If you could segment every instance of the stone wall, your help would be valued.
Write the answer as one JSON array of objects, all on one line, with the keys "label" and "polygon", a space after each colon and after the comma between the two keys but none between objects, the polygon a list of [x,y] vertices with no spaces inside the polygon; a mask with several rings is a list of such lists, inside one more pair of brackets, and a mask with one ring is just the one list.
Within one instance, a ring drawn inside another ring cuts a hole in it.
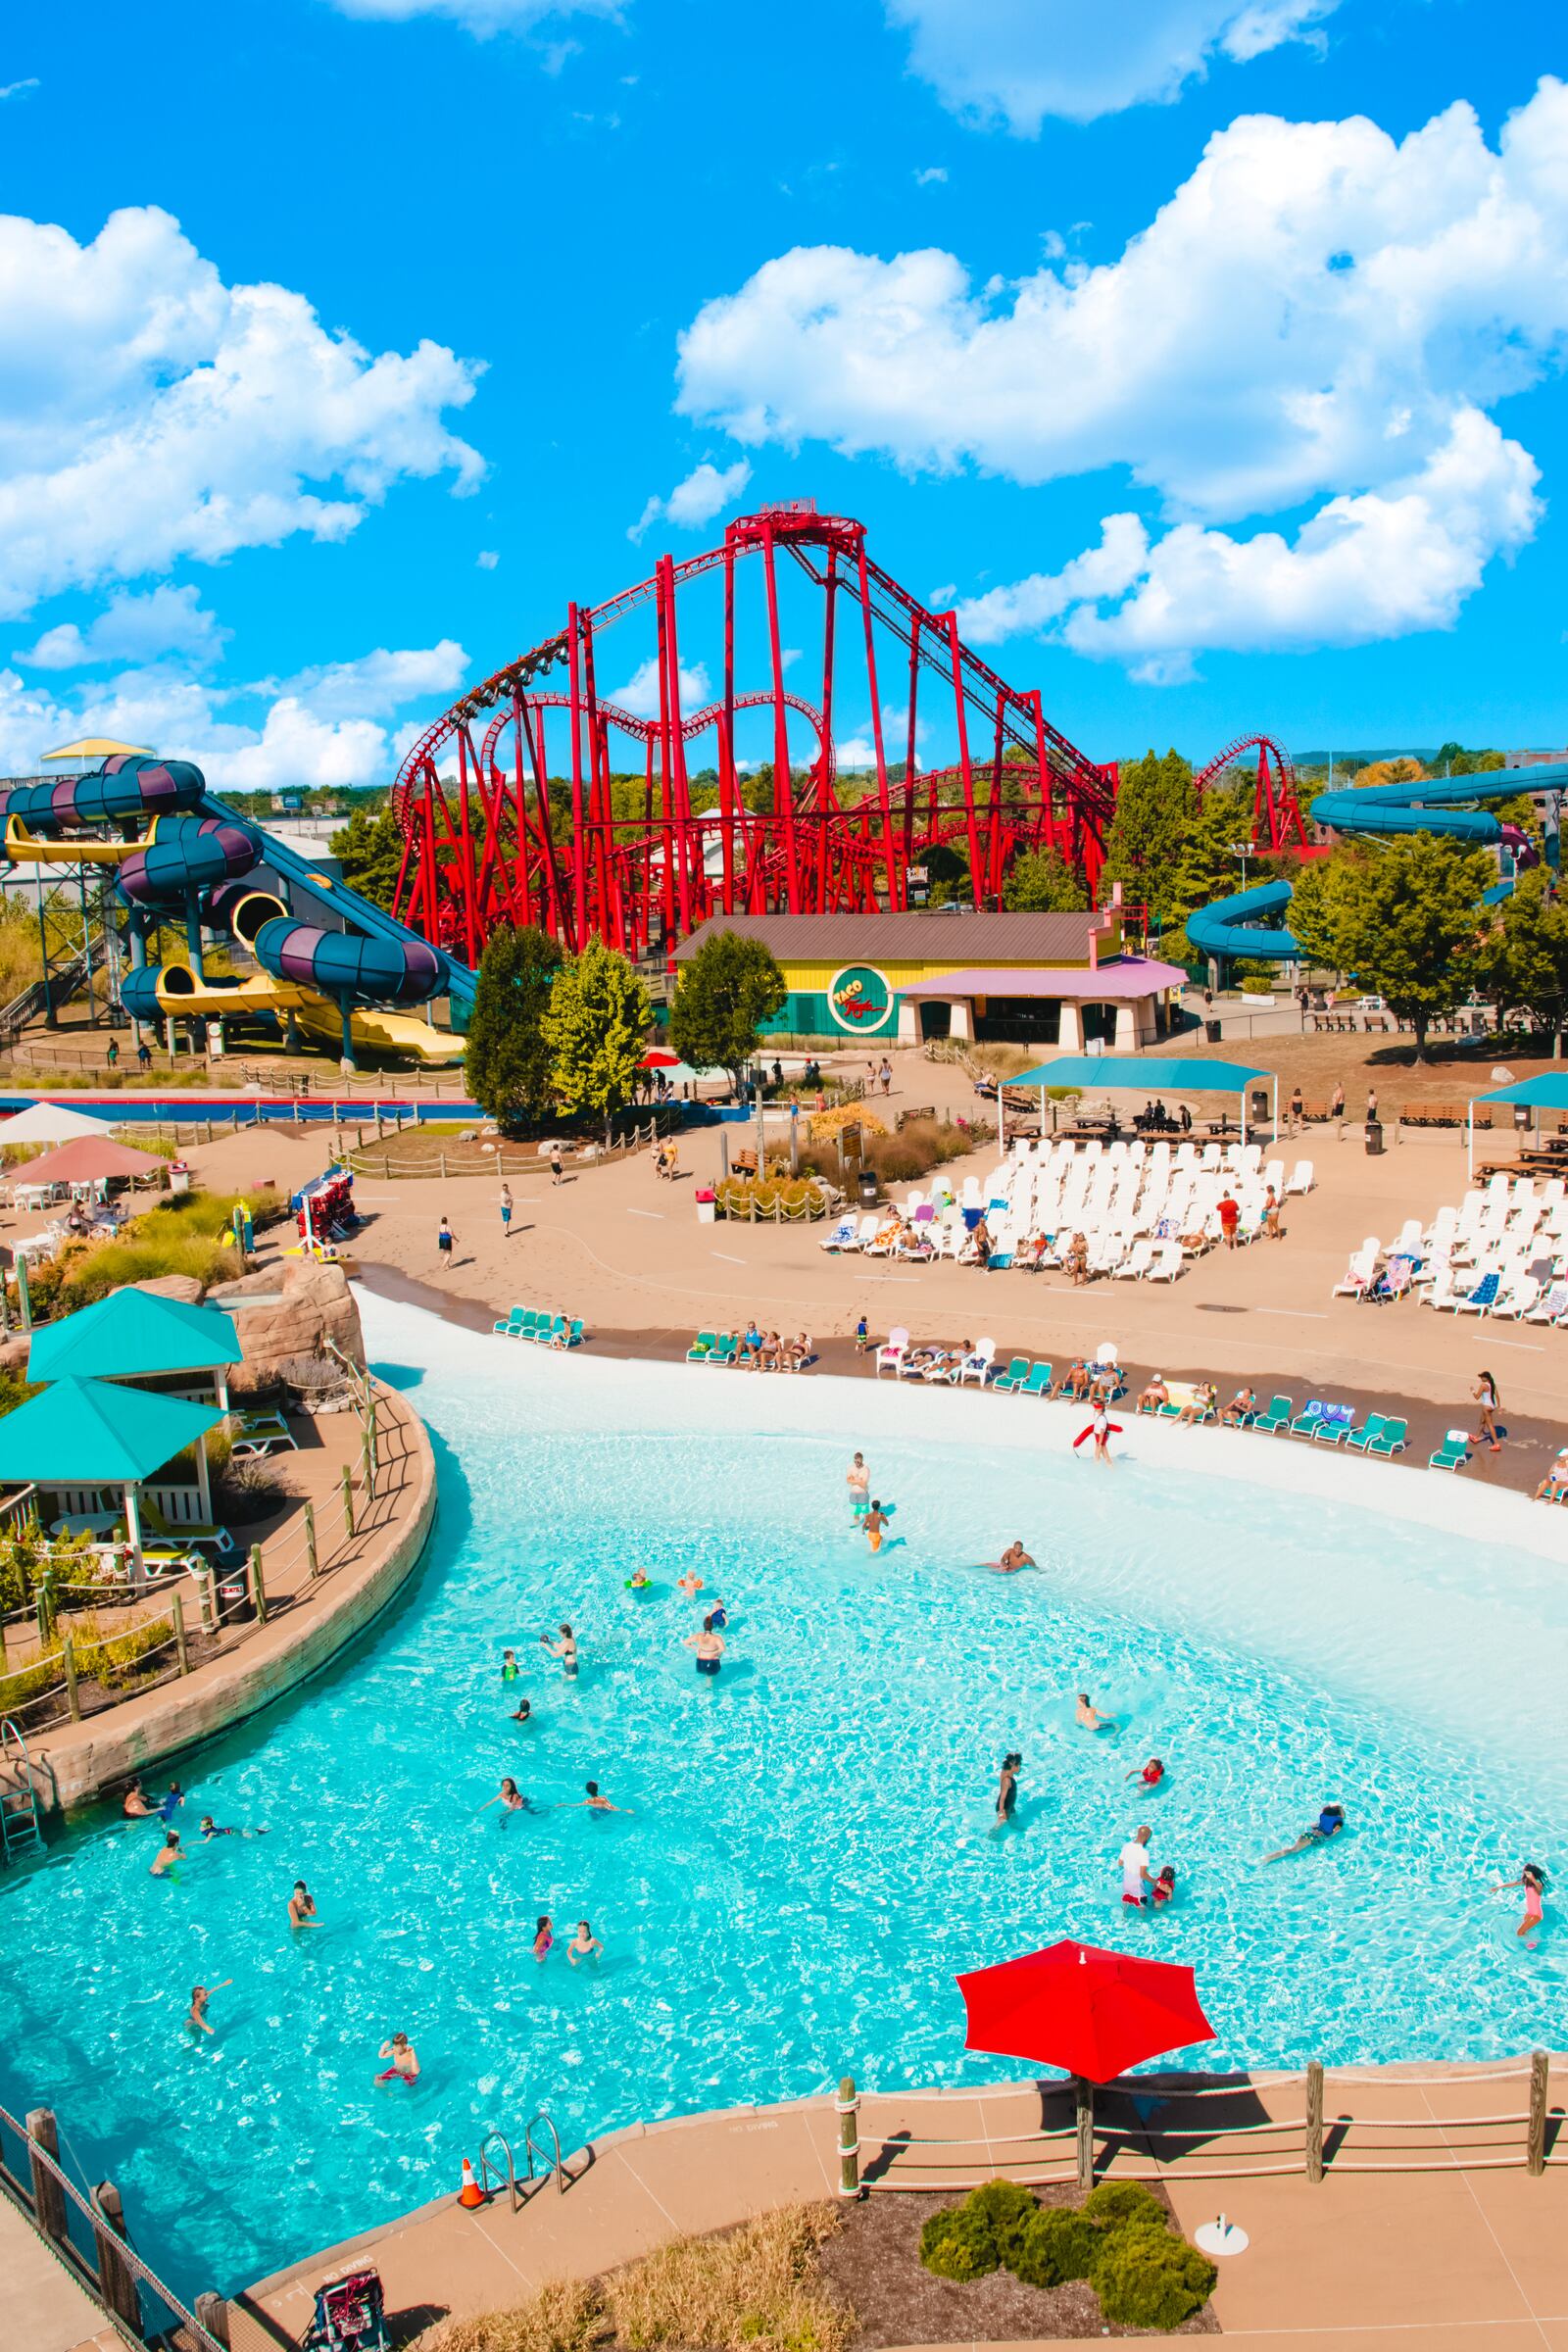
[{"label": "stone wall", "polygon": [[326,1356],[328,1341],[361,1369],[367,1362],[358,1307],[342,1266],[296,1257],[209,1290],[205,1302],[233,1314],[245,1360],[230,1377],[234,1391],[270,1385],[282,1366],[292,1359]]}]

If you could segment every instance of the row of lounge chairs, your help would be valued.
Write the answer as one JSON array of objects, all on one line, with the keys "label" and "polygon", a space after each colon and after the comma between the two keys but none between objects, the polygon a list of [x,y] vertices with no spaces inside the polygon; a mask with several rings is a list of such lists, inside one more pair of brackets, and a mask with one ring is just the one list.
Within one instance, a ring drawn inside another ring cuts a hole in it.
[{"label": "row of lounge chairs", "polygon": [[[725,1367],[803,1371],[816,1360],[814,1347],[808,1335],[800,1335],[794,1339],[777,1338],[771,1348],[764,1335],[759,1335],[756,1346],[749,1346],[746,1337],[738,1333],[700,1332],[686,1353],[686,1361]],[[771,1364],[767,1360],[769,1353],[775,1358]]]},{"label": "row of lounge chairs", "polygon": [[507,1318],[494,1322],[494,1334],[555,1348],[569,1348],[581,1343],[584,1333],[583,1319],[573,1319],[546,1310],[530,1310],[514,1304]]}]

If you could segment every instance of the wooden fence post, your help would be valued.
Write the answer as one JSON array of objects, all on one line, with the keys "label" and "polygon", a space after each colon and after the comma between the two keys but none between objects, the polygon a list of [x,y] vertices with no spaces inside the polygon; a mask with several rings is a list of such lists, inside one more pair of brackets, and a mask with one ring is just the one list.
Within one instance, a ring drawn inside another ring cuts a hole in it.
[{"label": "wooden fence post", "polygon": [[58,2123],[52,2110],[41,2108],[29,2111],[24,2118],[29,2146],[29,2167],[35,2222],[43,2235],[63,2243],[68,2233],[65,2192],[57,2177],[39,2160],[37,2150],[59,2162]]},{"label": "wooden fence post", "polygon": [[839,2083],[836,2110],[839,2118],[840,2198],[858,2199],[861,2193],[859,2178],[858,2098],[855,2078],[846,2075]]},{"label": "wooden fence post", "polygon": [[439,1152],[439,1173],[444,1182],[447,1177],[447,1164],[444,1147],[440,1147]]},{"label": "wooden fence post", "polygon": [[215,1572],[210,1563],[205,1562],[193,1572],[198,1597],[199,1617],[202,1631],[207,1634],[216,1634],[218,1626],[215,1592]]},{"label": "wooden fence post", "polygon": [[74,1722],[80,1722],[81,1715],[77,1685],[77,1677],[74,1643],[71,1636],[67,1634],[63,1639],[62,1653],[69,1714]]},{"label": "wooden fence post", "polygon": [[1078,2186],[1087,2193],[1095,2187],[1094,2086],[1085,2078],[1079,2077],[1076,2082],[1076,2154]]},{"label": "wooden fence post", "polygon": [[260,1543],[253,1543],[249,1554],[249,1570],[252,1598],[258,1624],[265,1627],[268,1621],[268,1608],[264,1578],[262,1548]]},{"label": "wooden fence post", "polygon": [[305,1534],[310,1582],[315,1582],[318,1574],[318,1548],[314,1503],[307,1501],[304,1508]]},{"label": "wooden fence post", "polygon": [[182,1597],[176,1590],[172,1595],[172,1610],[179,1675],[184,1676],[190,1672],[190,1665],[184,1620]]},{"label": "wooden fence post", "polygon": [[355,1533],[355,1516],[352,1469],[346,1462],[342,1471],[342,1494],[347,1534],[351,1539]]},{"label": "wooden fence post", "polygon": [[1526,2150],[1526,2169],[1533,2176],[1541,2176],[1545,2169],[1546,2155],[1545,2149],[1549,2073],[1549,2059],[1546,2050],[1538,2048],[1532,2052]]},{"label": "wooden fence post", "polygon": [[194,2315],[198,2323],[215,2341],[226,2348],[230,2343],[228,2301],[213,2291],[203,2291],[195,2297]]},{"label": "wooden fence post", "polygon": [[122,2199],[113,2182],[105,2180],[92,2190],[90,2201],[98,2218],[94,2225],[100,2290],[103,2302],[110,2313],[124,2321],[139,2339],[142,2332],[137,2282],[122,2254],[126,2235]]},{"label": "wooden fence post", "polygon": [[1324,2071],[1321,2061],[1309,2061],[1305,2073],[1305,2167],[1307,2180],[1320,2183],[1324,2177]]}]

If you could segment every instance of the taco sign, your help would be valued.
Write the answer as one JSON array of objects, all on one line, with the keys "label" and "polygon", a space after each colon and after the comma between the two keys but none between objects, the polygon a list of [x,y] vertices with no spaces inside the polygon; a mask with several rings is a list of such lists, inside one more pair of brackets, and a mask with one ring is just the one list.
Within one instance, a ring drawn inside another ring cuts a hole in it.
[{"label": "taco sign", "polygon": [[829,1015],[838,1027],[852,1034],[873,1034],[885,1024],[893,1006],[893,993],[885,977],[872,966],[854,964],[842,968],[832,977],[827,994]]}]

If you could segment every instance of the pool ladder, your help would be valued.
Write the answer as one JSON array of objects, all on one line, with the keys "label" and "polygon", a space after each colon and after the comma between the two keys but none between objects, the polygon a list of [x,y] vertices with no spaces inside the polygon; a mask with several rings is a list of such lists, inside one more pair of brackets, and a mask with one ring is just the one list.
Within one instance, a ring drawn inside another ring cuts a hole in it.
[{"label": "pool ladder", "polygon": [[10,1717],[0,1719],[0,1858],[7,1862],[28,1851],[41,1850],[43,1844],[32,1767],[24,1735]]},{"label": "pool ladder", "polygon": [[[489,2195],[493,2177],[496,2187],[506,2184],[513,2214],[553,2176],[559,2192],[564,2194],[572,2178],[564,2165],[559,2137],[552,2120],[542,2112],[531,2118],[522,2131],[527,2169],[521,2182],[517,2177],[512,2145],[500,2131],[492,2128],[481,2144],[478,2159],[480,2185]],[[535,2132],[549,2133],[549,2149],[535,2143]],[[492,2148],[499,2149],[505,2160],[505,2170],[489,2156]],[[535,2158],[542,2168],[536,2180]]]}]

